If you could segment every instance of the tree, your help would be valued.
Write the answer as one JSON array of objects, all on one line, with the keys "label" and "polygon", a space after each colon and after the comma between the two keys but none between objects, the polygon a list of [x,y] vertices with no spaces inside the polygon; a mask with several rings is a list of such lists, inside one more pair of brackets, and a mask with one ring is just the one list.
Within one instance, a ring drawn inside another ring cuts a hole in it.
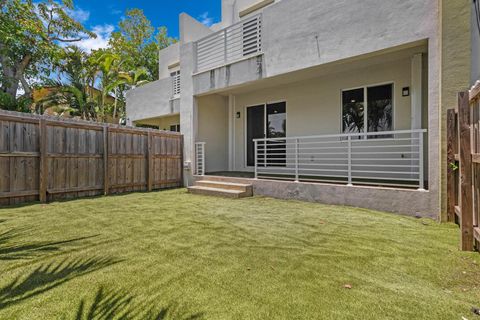
[{"label": "tree", "polygon": [[45,109],[49,108],[59,115],[64,115],[79,116],[83,119],[88,120],[93,120],[97,118],[98,100],[92,95],[93,89],[92,85],[95,81],[97,66],[91,63],[90,55],[84,52],[76,46],[68,46],[61,54],[55,70],[64,78],[64,82],[48,80],[43,84],[51,91],[49,95],[37,103],[37,113],[42,113]]},{"label": "tree", "polygon": [[31,88],[28,80],[41,74],[50,75],[50,67],[59,57],[63,49],[60,43],[72,43],[87,37],[95,37],[95,35],[84,28],[82,24],[70,17],[68,11],[74,9],[73,0],[63,0],[59,2],[52,0],[47,0],[36,4],[31,0],[0,0],[0,40],[1,90],[12,99],[16,99],[20,84],[28,97],[31,93]]},{"label": "tree", "polygon": [[147,79],[153,81],[158,79],[158,51],[176,42],[174,38],[168,37],[166,27],[161,27],[156,30],[152,27],[151,22],[147,19],[142,10],[138,9],[133,9],[126,12],[126,18],[119,23],[119,31],[113,33],[110,42],[110,46],[113,52],[119,56],[121,61],[125,61],[125,70],[136,70],[144,67],[147,71]]},{"label": "tree", "polygon": [[40,107],[44,110],[48,108],[52,108],[54,112],[61,116],[67,114],[71,116],[78,116],[86,120],[95,120],[97,116],[96,113],[96,107],[97,105],[88,92],[88,87],[79,88],[72,85],[68,85],[60,83],[57,83],[52,90],[52,93],[38,103]]}]

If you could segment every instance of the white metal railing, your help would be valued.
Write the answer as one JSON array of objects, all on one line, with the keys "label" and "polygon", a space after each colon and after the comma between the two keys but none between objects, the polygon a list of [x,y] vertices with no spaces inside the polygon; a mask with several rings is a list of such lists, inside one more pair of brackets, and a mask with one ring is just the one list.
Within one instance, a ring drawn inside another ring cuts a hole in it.
[{"label": "white metal railing", "polygon": [[195,145],[195,175],[204,176],[205,174],[205,142],[196,142]]},{"label": "white metal railing", "polygon": [[406,130],[398,131],[368,133],[310,136],[267,139],[254,139],[255,178],[277,179],[297,181],[326,182],[365,185],[376,185],[402,187],[413,187],[424,190],[424,136],[427,130]]},{"label": "white metal railing", "polygon": [[210,35],[196,42],[196,63],[197,71],[204,71],[243,59],[257,54],[262,51],[262,41],[261,37],[262,31],[262,14],[251,17]]}]

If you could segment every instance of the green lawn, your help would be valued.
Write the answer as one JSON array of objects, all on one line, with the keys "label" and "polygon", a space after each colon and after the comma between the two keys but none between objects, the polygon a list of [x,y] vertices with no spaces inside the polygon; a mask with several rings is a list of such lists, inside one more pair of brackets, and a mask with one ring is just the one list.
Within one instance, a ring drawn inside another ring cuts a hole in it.
[{"label": "green lawn", "polygon": [[480,303],[480,255],[457,251],[458,229],[453,225],[440,225],[433,221],[399,216],[362,209],[280,200],[258,197],[234,200],[188,195],[184,189],[161,192],[89,199],[43,205],[37,204],[0,210],[0,319],[289,319],[445,319],[478,319],[469,309]]}]

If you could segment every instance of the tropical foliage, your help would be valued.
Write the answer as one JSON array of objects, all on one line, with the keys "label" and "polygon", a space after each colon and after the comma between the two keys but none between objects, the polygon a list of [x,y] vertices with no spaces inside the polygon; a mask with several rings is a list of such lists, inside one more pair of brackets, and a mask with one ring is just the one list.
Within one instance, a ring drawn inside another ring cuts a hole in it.
[{"label": "tropical foliage", "polygon": [[[119,22],[117,31],[112,34],[108,47],[88,52],[83,51],[75,45],[77,41],[97,36],[72,17],[74,6],[73,0],[44,0],[36,2],[29,0],[0,0],[0,69],[0,109],[39,113],[49,112],[54,114],[98,121],[117,121],[125,115],[125,95],[128,90],[158,78],[158,51],[175,42],[175,39],[168,37],[166,28],[162,27],[155,30],[142,11],[138,9],[127,10],[124,18]],[[37,99],[34,93],[43,88],[48,93]]]}]

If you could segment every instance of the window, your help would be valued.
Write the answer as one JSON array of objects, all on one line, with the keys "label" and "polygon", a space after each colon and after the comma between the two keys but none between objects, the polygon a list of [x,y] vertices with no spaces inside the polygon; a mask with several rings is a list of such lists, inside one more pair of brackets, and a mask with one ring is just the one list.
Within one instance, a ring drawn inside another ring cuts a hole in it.
[{"label": "window", "polygon": [[180,132],[180,125],[178,124],[176,125],[171,125],[170,127],[170,131],[175,132]]},{"label": "window", "polygon": [[180,94],[180,70],[176,71],[171,73],[172,85],[172,96],[174,97],[178,97]]},{"label": "window", "polygon": [[[388,85],[374,86],[342,91],[342,127],[343,133],[356,133],[371,132],[393,131],[393,83]],[[367,123],[367,128],[364,127]]]}]

